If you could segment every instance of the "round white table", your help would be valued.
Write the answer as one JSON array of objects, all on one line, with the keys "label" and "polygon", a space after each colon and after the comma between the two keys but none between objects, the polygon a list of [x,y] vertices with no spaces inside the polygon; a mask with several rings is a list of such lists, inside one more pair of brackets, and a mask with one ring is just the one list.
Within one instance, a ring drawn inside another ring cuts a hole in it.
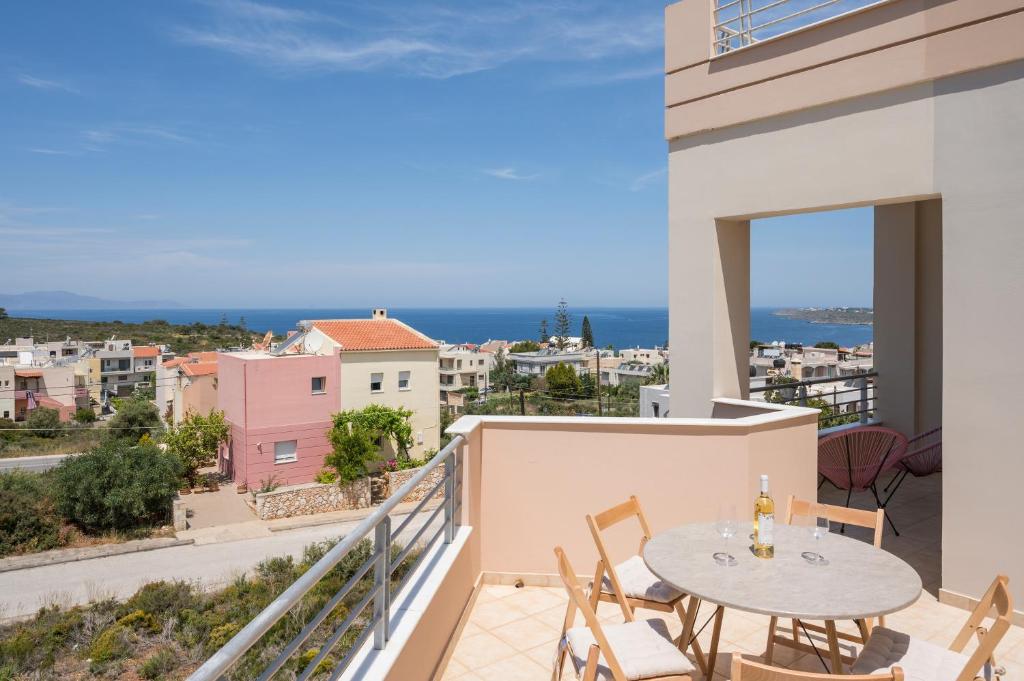
[{"label": "round white table", "polygon": [[[811,528],[777,524],[774,531],[775,554],[773,559],[760,559],[753,554],[750,538],[752,524],[740,524],[740,532],[726,543],[716,531],[713,522],[680,526],[654,536],[644,547],[643,557],[650,570],[661,579],[691,597],[684,627],[684,640],[690,639],[700,602],[705,601],[718,606],[708,665],[712,670],[717,653],[718,635],[724,608],[732,608],[770,616],[803,620],[824,621],[834,670],[841,674],[842,666],[835,626],[836,620],[854,620],[866,639],[866,620],[903,609],[914,603],[920,595],[922,584],[918,573],[903,560],[870,544],[832,533],[816,541]],[[736,558],[736,565],[724,566],[715,561],[712,554],[726,550]],[[800,556],[804,551],[818,552],[829,562],[823,565],[812,564]]]}]

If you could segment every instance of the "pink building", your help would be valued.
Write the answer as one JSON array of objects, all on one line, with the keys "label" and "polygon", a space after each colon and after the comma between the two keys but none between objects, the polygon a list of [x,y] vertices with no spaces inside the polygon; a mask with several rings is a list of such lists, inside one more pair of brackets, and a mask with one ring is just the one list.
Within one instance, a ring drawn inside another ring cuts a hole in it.
[{"label": "pink building", "polygon": [[231,476],[234,481],[255,488],[272,476],[279,485],[311,482],[324,465],[324,457],[332,450],[325,434],[331,426],[331,416],[340,410],[340,357],[334,353],[327,355],[292,355],[276,356],[263,352],[220,353],[218,364],[218,408],[223,410],[231,429],[229,443],[221,449],[218,463],[221,471]]}]

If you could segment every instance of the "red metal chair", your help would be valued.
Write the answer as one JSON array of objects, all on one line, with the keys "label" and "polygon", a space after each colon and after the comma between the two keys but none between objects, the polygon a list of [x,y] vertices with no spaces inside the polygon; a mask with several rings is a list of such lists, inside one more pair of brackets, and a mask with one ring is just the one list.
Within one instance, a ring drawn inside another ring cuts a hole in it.
[{"label": "red metal chair", "polygon": [[[853,492],[871,491],[879,508],[885,508],[885,503],[880,499],[876,484],[881,474],[896,467],[906,455],[908,440],[902,433],[890,428],[875,426],[863,426],[835,433],[818,440],[818,472],[823,477],[819,487],[827,480],[838,489],[849,491],[845,506],[849,506]],[[885,516],[895,534],[899,534],[888,512]]]},{"label": "red metal chair", "polygon": [[887,504],[908,474],[918,477],[924,477],[942,471],[942,429],[939,427],[909,438],[906,455],[897,463],[896,468],[899,472],[882,491],[889,492],[886,500]]}]

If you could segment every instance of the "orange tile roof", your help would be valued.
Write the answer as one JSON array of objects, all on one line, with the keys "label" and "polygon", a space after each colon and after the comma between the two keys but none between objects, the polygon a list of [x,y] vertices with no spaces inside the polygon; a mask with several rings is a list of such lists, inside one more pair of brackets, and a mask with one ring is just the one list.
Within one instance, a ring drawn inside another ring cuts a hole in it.
[{"label": "orange tile roof", "polygon": [[154,358],[160,356],[160,349],[155,346],[137,346],[133,348],[133,357],[150,358]]},{"label": "orange tile roof", "polygon": [[312,322],[313,326],[339,344],[343,350],[354,351],[423,349],[437,348],[438,344],[426,336],[394,319],[370,319],[366,320],[320,320]]},{"label": "orange tile roof", "polygon": [[216,362],[198,362],[194,363],[188,363],[181,366],[181,369],[184,374],[191,377],[211,375],[218,373],[218,367]]},{"label": "orange tile roof", "polygon": [[163,367],[168,369],[176,367],[185,363],[189,361],[189,357],[177,357],[163,363]]}]

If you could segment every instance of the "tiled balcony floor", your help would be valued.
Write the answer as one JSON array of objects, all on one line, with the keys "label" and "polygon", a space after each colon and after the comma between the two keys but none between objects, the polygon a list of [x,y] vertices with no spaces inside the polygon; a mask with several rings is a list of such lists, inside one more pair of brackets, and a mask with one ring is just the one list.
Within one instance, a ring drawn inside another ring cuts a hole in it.
[{"label": "tiled balcony floor", "polygon": [[[562,588],[553,588],[484,585],[481,590],[442,679],[466,681],[548,681],[551,676],[556,645],[568,598]],[[941,475],[923,479],[908,479],[893,500],[891,509],[902,536],[896,537],[888,528],[882,546],[904,558],[920,572],[927,588],[918,602],[908,610],[887,617],[888,626],[947,646],[968,616],[965,611],[938,603],[934,594],[939,579],[940,505]],[[714,679],[728,679],[732,652],[758,657],[764,652],[769,618],[729,609],[724,618]],[[997,651],[997,661],[1007,669],[1009,679],[1024,678],[1024,629],[1014,626]],[[824,671],[814,654],[806,654],[779,647],[774,657],[777,665],[808,671]],[[619,623],[623,617],[616,605],[602,603],[598,613],[604,622]],[[681,633],[679,618],[649,611],[638,611],[638,617],[664,617],[674,637]],[[834,502],[838,493],[824,486],[820,500]],[[697,624],[702,624],[712,612],[711,606],[703,607]],[[710,637],[710,626],[699,637],[706,652]],[[574,679],[572,667],[567,661],[563,679]],[[854,498],[854,505],[866,505],[866,499]],[[845,644],[847,653],[855,653],[851,644]],[[780,625],[783,636],[789,631]],[[837,502],[846,500],[843,492]],[[694,681],[702,679],[698,671]]]}]

